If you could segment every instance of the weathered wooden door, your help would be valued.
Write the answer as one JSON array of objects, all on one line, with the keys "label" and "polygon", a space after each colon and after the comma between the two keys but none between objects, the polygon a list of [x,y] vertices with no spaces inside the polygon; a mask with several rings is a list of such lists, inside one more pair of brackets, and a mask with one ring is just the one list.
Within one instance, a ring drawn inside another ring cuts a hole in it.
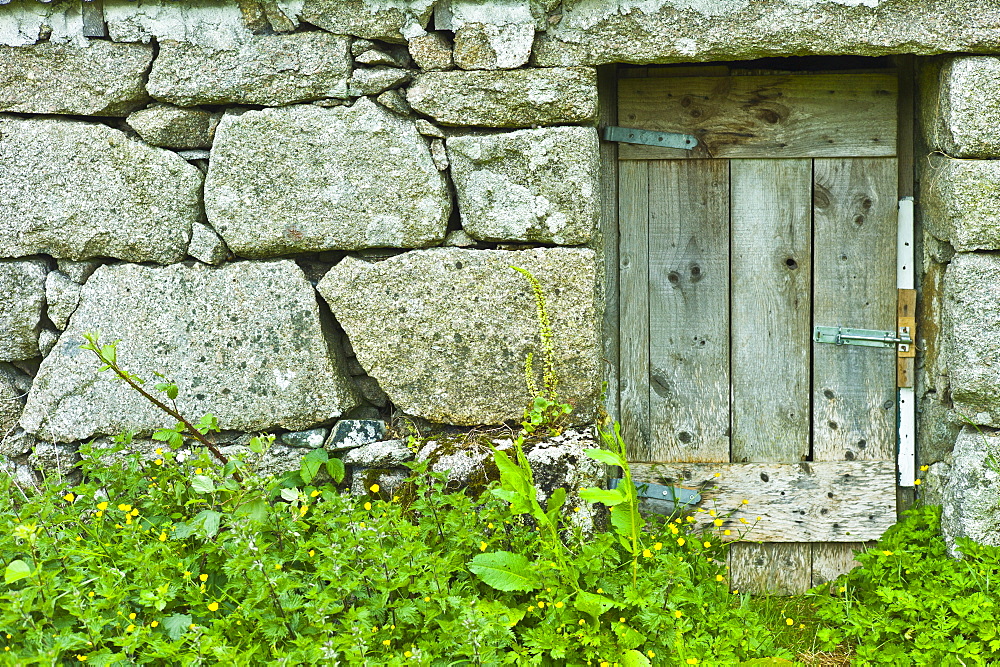
[{"label": "weathered wooden door", "polygon": [[850,568],[854,550],[896,521],[896,350],[813,344],[814,325],[896,330],[897,80],[893,73],[732,74],[717,76],[647,76],[619,79],[618,120],[619,126],[693,135],[700,141],[693,151],[624,143],[619,145],[620,313],[620,411],[637,480],[702,489],[702,507],[723,516],[733,539],[744,527],[741,517],[757,525],[730,553],[731,585],[740,590],[802,591]]}]

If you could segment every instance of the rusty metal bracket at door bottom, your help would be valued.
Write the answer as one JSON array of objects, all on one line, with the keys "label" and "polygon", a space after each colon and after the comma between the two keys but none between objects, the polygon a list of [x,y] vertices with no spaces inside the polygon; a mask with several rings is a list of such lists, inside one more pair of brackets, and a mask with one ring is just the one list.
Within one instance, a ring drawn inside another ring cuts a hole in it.
[{"label": "rusty metal bracket at door bottom", "polygon": [[[701,496],[698,491],[691,489],[647,483],[637,484],[637,490],[640,500],[651,500],[660,503],[666,503],[668,509],[691,507],[697,505],[701,500]],[[617,487],[621,480],[617,478],[611,478],[608,483],[608,488],[613,489]]]}]

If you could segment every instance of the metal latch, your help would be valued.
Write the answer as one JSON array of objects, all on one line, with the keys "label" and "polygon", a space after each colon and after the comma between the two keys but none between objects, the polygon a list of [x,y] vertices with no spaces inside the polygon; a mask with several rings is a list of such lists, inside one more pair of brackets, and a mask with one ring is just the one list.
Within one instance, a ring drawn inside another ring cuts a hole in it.
[{"label": "metal latch", "polygon": [[[666,486],[649,483],[636,484],[638,497],[641,499],[661,501],[673,506],[693,506],[701,502],[701,495],[696,490],[672,486]],[[617,478],[611,478],[608,483],[608,488],[613,489],[617,487],[621,480]]]},{"label": "metal latch", "polygon": [[698,139],[692,135],[677,133],[652,131],[614,126],[604,127],[603,139],[609,141],[692,150],[698,145]]},{"label": "metal latch", "polygon": [[898,337],[895,331],[858,329],[841,327],[825,326],[815,326],[813,338],[815,342],[839,345],[848,345],[890,348],[899,345],[904,352],[913,342],[910,335],[910,327],[900,327]]}]

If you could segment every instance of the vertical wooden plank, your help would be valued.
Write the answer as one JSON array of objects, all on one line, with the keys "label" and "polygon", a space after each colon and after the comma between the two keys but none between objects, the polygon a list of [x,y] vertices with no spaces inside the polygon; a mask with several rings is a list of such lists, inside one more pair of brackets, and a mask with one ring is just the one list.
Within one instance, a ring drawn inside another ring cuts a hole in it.
[{"label": "vertical wooden plank", "polygon": [[809,458],[810,441],[811,257],[812,160],[806,159],[731,159],[732,243],[732,391],[733,411],[732,458],[733,462],[796,462]]},{"label": "vertical wooden plank", "polygon": [[620,318],[619,355],[620,410],[623,436],[626,440],[630,460],[643,461],[651,460],[649,424],[649,327],[648,231],[649,193],[648,163],[641,161],[621,161],[619,165],[619,277],[620,295],[619,310]]},{"label": "vertical wooden plank", "polygon": [[[852,159],[816,159],[814,170],[814,323],[818,325],[841,325],[859,328],[896,330],[895,252],[897,159],[893,158],[856,158]],[[894,460],[896,445],[896,406],[895,349],[815,344],[813,352],[814,439],[813,460]]]},{"label": "vertical wooden plank", "polygon": [[811,587],[812,575],[810,559],[811,555],[811,545],[807,543],[747,543],[732,544],[730,555],[730,589],[748,593],[782,595],[792,595],[802,593]]},{"label": "vertical wooden plank", "polygon": [[848,572],[860,564],[854,559],[857,552],[864,551],[867,547],[866,543],[859,542],[857,543],[819,543],[813,544],[813,559],[811,587],[819,586],[833,581],[841,574]]},{"label": "vertical wooden plank", "polygon": [[[603,335],[604,379],[606,383],[605,410],[614,419],[619,419],[619,319],[618,196],[618,173],[617,144],[613,142],[601,142],[600,148],[601,174],[601,219],[600,238],[604,279],[604,314],[602,330]],[[598,67],[598,87],[601,123],[607,125],[617,125],[617,101],[616,97],[617,81],[616,65]]]},{"label": "vertical wooden plank", "polygon": [[670,160],[649,162],[649,359],[650,461],[716,462],[729,460],[730,405],[729,363],[729,165],[723,160]]}]

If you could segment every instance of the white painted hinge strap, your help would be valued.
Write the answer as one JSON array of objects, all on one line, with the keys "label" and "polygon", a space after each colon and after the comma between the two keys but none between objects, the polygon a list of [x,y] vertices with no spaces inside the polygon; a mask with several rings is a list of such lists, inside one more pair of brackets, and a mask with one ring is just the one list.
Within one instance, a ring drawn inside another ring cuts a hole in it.
[{"label": "white painted hinge strap", "polygon": [[[913,487],[916,476],[916,429],[915,394],[913,384],[913,350],[909,349],[904,357],[902,352],[897,360],[899,381],[898,396],[898,484],[902,487]],[[915,272],[914,249],[914,201],[912,197],[905,197],[899,201],[897,224],[897,284],[900,305],[899,328],[906,326],[916,342],[914,312],[903,312],[904,304],[908,304],[911,311],[915,304]]]}]

